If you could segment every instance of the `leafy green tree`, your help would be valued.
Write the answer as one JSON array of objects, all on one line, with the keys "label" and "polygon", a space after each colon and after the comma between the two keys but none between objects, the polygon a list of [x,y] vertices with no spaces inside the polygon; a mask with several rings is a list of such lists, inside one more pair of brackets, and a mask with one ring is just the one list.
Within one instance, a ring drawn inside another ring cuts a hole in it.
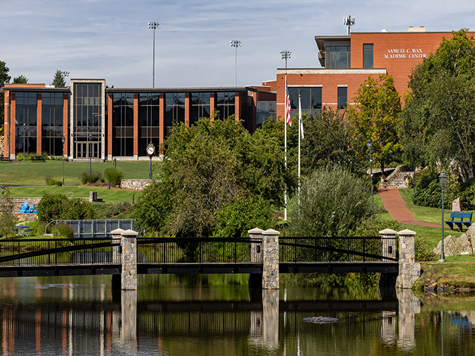
[{"label": "leafy green tree", "polygon": [[475,117],[475,48],[473,35],[467,33],[467,29],[463,29],[454,33],[451,39],[444,39],[435,53],[424,59],[422,63],[415,68],[410,77],[409,85],[410,91],[403,111],[401,115],[402,123],[403,145],[414,142],[420,146],[419,156],[432,167],[436,167],[440,162],[446,169],[450,165],[454,165],[458,170],[463,181],[475,177]]},{"label": "leafy green tree", "polygon": [[0,207],[1,210],[0,215],[0,236],[8,237],[8,235],[13,235],[13,230],[15,227],[15,217],[13,213],[14,209],[13,201],[10,197],[10,190],[6,187],[4,192],[4,196],[1,200]]},{"label": "leafy green tree", "polygon": [[[7,67],[5,62],[0,60],[0,90],[4,85],[9,83],[11,78],[8,74],[9,70],[9,68]],[[4,93],[0,93],[0,125],[3,125],[4,121]]]},{"label": "leafy green tree", "polygon": [[13,83],[16,84],[28,84],[28,80],[24,75],[20,75],[20,76],[14,78]]},{"label": "leafy green tree", "polygon": [[377,210],[372,207],[370,196],[370,187],[367,181],[358,178],[346,168],[337,166],[329,166],[315,171],[302,182],[299,204],[297,195],[292,198],[287,231],[290,236],[299,237],[332,237],[347,236],[366,220],[376,216]]},{"label": "leafy green tree", "polygon": [[356,104],[348,109],[349,121],[355,141],[355,148],[362,154],[368,152],[367,141],[370,136],[373,142],[372,152],[374,160],[380,163],[383,174],[385,164],[393,160],[394,155],[401,153],[402,147],[399,141],[399,136],[398,127],[400,123],[399,115],[401,111],[401,104],[400,97],[394,86],[394,82],[392,76],[385,74],[381,74],[376,78],[368,77],[359,87],[353,100]]},{"label": "leafy green tree", "polygon": [[96,218],[94,209],[91,203],[80,198],[74,198],[70,199],[62,194],[47,194],[45,193],[42,198],[37,207],[38,215],[38,220],[41,221],[51,222],[52,220],[69,219],[67,220],[86,219],[92,219]]},{"label": "leafy green tree", "polygon": [[64,88],[66,87],[66,83],[65,79],[69,74],[69,72],[57,70],[55,73],[52,83],[51,83],[54,87],[59,88]]}]

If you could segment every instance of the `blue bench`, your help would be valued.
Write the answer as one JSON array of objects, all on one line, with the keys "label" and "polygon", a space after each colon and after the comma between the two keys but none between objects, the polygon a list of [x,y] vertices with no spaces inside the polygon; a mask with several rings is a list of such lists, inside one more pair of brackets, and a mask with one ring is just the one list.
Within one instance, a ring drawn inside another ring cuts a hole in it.
[{"label": "blue bench", "polygon": [[451,220],[449,221],[445,221],[445,223],[453,230],[455,224],[461,231],[464,226],[468,229],[471,225],[472,216],[472,212],[452,212],[450,216]]}]

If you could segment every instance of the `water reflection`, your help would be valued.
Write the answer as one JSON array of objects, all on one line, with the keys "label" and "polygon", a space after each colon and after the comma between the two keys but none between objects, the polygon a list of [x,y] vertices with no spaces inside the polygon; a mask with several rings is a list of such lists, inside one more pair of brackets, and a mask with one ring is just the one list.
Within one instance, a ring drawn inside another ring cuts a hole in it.
[{"label": "water reflection", "polygon": [[[440,312],[439,307],[448,303],[449,297],[433,296],[423,298],[426,309],[410,290],[397,293],[397,300],[387,295],[381,300],[332,300],[318,301],[308,300],[308,296],[318,292],[313,288],[292,287],[292,293],[285,288],[278,291],[248,291],[246,286],[227,284],[211,285],[198,278],[186,283],[181,276],[173,283],[172,277],[152,279],[137,291],[119,291],[114,294],[109,285],[110,276],[98,277],[26,278],[0,279],[0,300],[2,324],[1,347],[3,355],[41,355],[92,354],[105,355],[128,354],[207,355],[219,353],[229,355],[257,354],[268,355],[327,354],[375,355],[384,353],[394,355],[410,353],[415,355],[440,354],[443,342],[446,354],[471,354],[475,345],[474,332],[475,311],[467,310]],[[340,324],[322,325],[303,323],[303,317],[320,316],[338,317]],[[466,298],[474,306],[475,296]]]}]

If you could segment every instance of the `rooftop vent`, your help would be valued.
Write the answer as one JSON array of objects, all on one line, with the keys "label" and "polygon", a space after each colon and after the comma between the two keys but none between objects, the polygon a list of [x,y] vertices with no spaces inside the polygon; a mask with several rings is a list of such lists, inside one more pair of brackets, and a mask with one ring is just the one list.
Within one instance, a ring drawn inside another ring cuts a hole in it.
[{"label": "rooftop vent", "polygon": [[425,32],[425,26],[413,27],[415,26],[409,26],[408,31],[409,32]]},{"label": "rooftop vent", "polygon": [[387,32],[387,29],[382,29],[381,32],[385,32],[383,33]]}]

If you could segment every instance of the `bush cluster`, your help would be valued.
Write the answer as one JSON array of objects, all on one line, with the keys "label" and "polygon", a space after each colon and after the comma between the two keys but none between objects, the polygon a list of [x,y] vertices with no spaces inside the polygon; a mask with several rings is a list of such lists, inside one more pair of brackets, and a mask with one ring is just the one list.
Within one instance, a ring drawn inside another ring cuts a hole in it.
[{"label": "bush cluster", "polygon": [[55,179],[50,176],[46,176],[45,179],[47,185],[50,186],[62,186],[62,181],[58,180]]},{"label": "bush cluster", "polygon": [[66,220],[94,219],[96,216],[92,203],[80,198],[68,198],[64,195],[60,194],[44,194],[41,200],[38,204],[37,211],[38,209],[38,217],[39,221],[45,221],[49,222],[53,220],[68,219]]},{"label": "bush cluster", "polygon": [[116,186],[116,185],[120,185],[120,183],[123,178],[123,171],[116,167],[111,167],[104,170],[104,176],[105,180],[109,180],[111,185]]},{"label": "bush cluster", "polygon": [[70,225],[62,223],[59,223],[52,228],[52,233],[54,237],[74,238],[74,231],[72,227]]},{"label": "bush cluster", "polygon": [[[414,205],[437,208],[440,208],[442,204],[442,191],[438,177],[438,173],[434,170],[429,169],[425,169],[417,173],[415,181],[416,185],[416,193],[413,199]],[[462,195],[461,187],[458,176],[451,172],[447,172],[447,177],[448,177],[444,192],[444,208],[450,209],[453,200]]]},{"label": "bush cluster", "polygon": [[81,184],[96,183],[102,179],[102,177],[101,173],[93,171],[89,172],[85,172],[83,173],[79,176],[79,180],[81,181]]}]

